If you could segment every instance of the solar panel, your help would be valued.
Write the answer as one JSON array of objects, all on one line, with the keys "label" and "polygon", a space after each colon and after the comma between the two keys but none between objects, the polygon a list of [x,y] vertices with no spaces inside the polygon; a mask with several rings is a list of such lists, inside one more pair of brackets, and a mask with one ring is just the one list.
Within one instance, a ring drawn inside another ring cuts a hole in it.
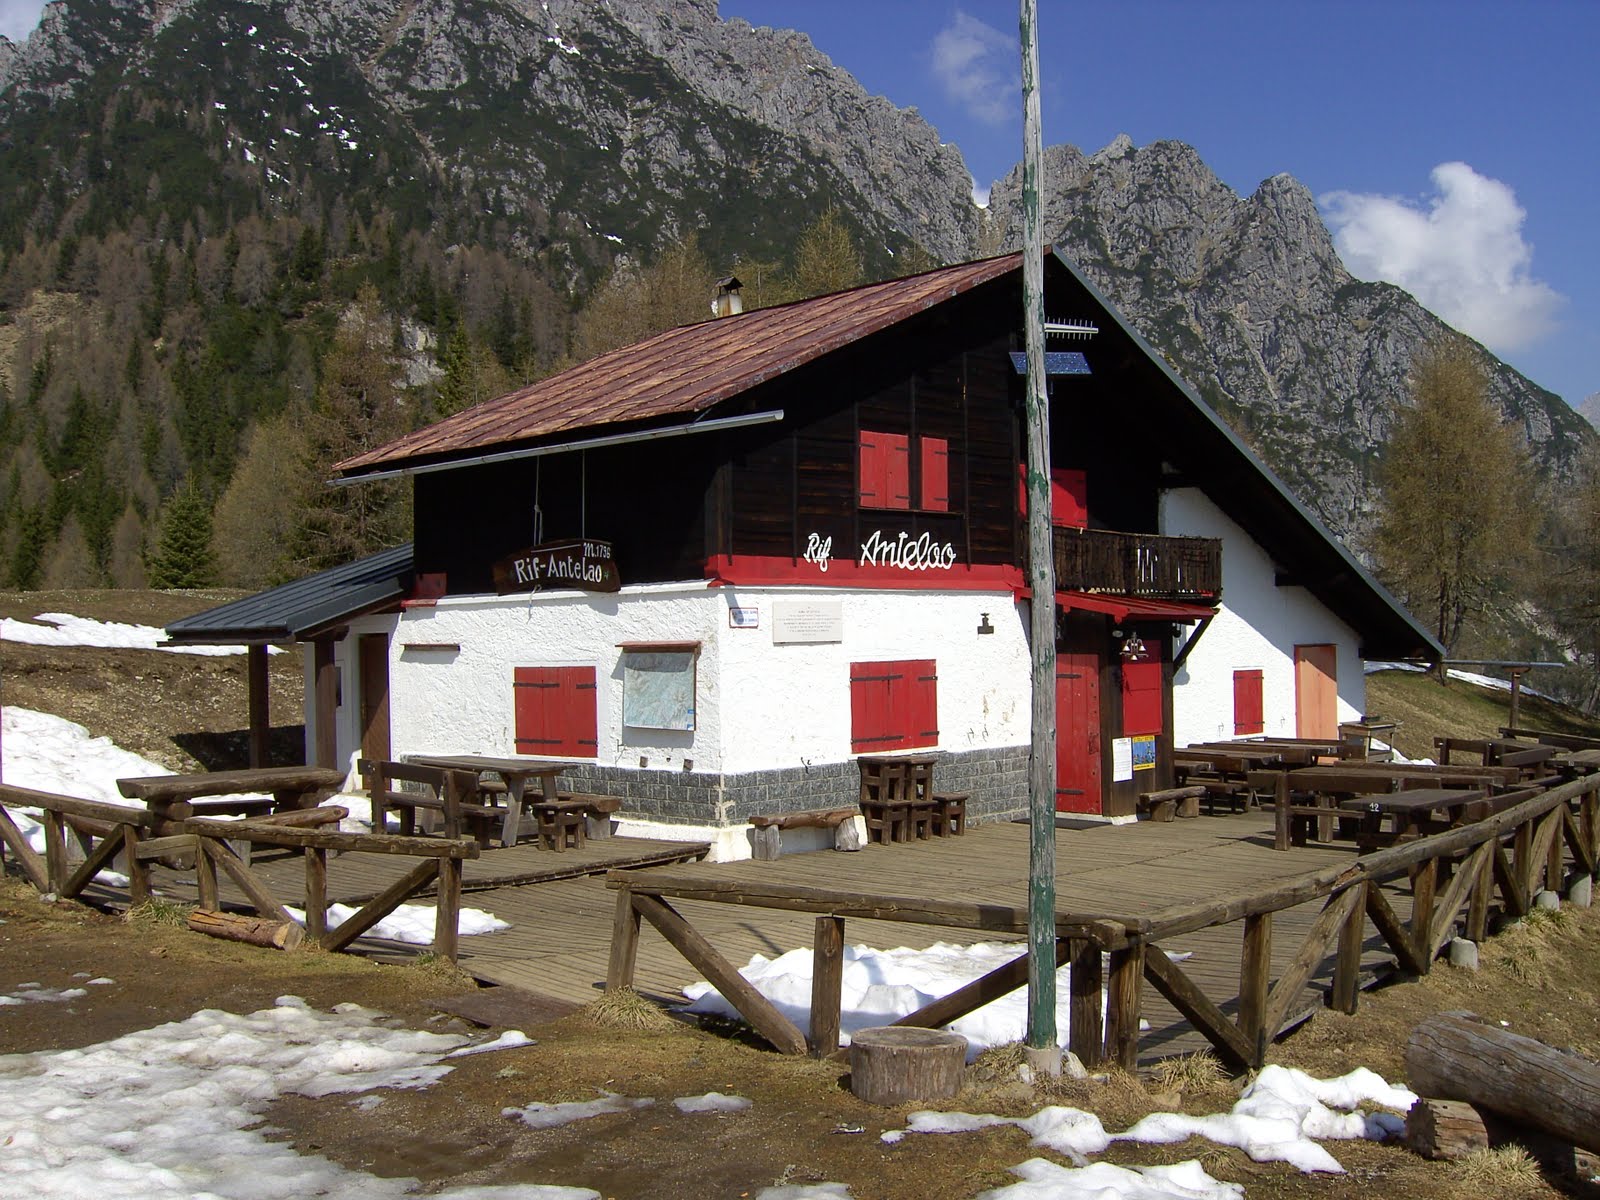
[{"label": "solar panel", "polygon": [[[1077,375],[1088,375],[1092,373],[1085,355],[1081,352],[1065,351],[1045,351],[1046,376]],[[1017,374],[1026,375],[1026,352],[1011,352],[1010,356]]]}]

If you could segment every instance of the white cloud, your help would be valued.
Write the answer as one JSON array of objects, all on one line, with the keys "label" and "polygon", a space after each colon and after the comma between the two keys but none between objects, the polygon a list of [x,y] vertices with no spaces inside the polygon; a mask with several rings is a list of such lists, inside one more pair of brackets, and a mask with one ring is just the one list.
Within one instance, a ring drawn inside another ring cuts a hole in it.
[{"label": "white cloud", "polygon": [[932,46],[932,67],[935,79],[948,96],[966,106],[974,117],[988,123],[1000,123],[1021,109],[1016,98],[1020,92],[1020,58],[1016,39],[958,9],[952,21],[935,36]]},{"label": "white cloud", "polygon": [[0,0],[0,33],[20,44],[32,31],[37,24],[43,7],[43,0]]},{"label": "white cloud", "polygon": [[1360,278],[1390,282],[1402,287],[1449,323],[1500,353],[1524,348],[1552,331],[1565,298],[1531,274],[1532,248],[1521,236],[1525,214],[1510,186],[1477,173],[1464,162],[1450,162],[1437,165],[1430,174],[1436,191],[1420,200],[1337,191],[1319,197],[1347,269]]}]

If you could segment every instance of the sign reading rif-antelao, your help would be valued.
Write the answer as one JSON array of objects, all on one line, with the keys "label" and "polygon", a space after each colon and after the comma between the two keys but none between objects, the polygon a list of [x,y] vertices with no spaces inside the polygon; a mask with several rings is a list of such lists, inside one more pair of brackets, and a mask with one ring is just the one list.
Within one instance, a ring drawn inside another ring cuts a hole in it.
[{"label": "sign reading rif-antelao", "polygon": [[620,588],[620,578],[613,558],[611,543],[590,538],[548,543],[529,548],[495,562],[491,567],[498,594],[549,589],[568,588],[600,592],[617,592]]}]

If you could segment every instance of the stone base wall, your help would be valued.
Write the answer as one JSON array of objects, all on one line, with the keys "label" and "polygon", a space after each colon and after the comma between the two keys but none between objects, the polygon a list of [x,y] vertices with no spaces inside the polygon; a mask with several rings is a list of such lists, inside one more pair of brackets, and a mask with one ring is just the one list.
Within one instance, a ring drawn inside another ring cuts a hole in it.
[{"label": "stone base wall", "polygon": [[[677,773],[617,767],[581,766],[563,773],[563,788],[621,797],[624,815],[671,824],[727,826],[746,824],[753,815],[850,806],[858,801],[860,776],[854,760],[730,775],[700,772]],[[1027,809],[1028,747],[1019,746],[960,753],[943,753],[934,769],[935,789],[940,792],[969,793],[968,820],[973,823],[1023,816]]]}]

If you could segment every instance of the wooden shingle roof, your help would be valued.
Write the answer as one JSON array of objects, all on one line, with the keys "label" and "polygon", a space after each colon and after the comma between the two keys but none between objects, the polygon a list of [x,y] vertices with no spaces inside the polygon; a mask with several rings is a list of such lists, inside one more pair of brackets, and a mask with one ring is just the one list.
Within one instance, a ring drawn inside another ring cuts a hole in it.
[{"label": "wooden shingle roof", "polygon": [[549,378],[457,414],[336,465],[335,470],[346,479],[423,464],[470,457],[581,430],[697,414],[756,385],[901,322],[973,288],[1019,269],[1020,255],[1015,254],[958,265],[784,305],[676,328],[598,357]]}]

